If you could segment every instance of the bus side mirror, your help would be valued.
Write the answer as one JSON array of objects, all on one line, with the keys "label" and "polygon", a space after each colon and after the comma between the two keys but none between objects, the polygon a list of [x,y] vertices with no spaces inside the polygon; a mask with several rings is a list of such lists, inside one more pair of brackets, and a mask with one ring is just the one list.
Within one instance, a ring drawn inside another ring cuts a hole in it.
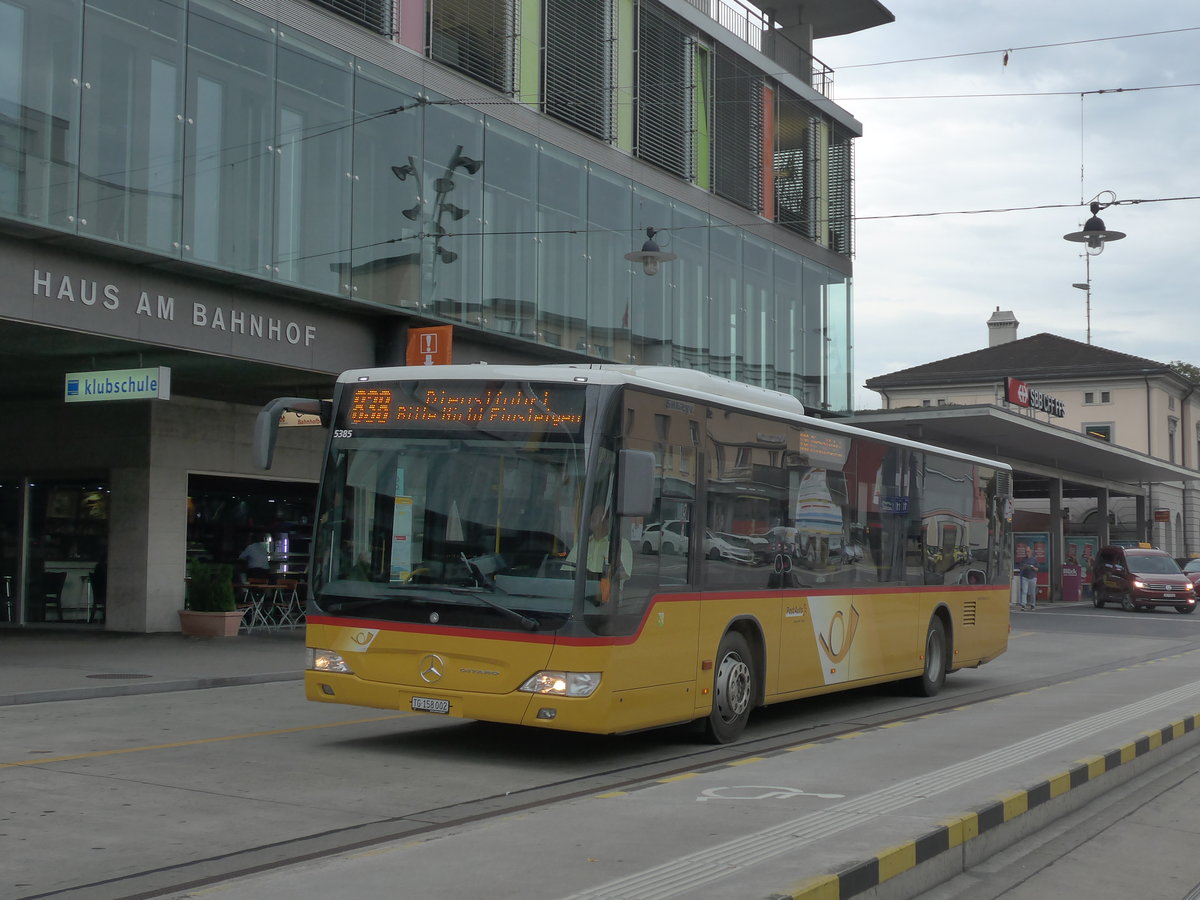
[{"label": "bus side mirror", "polygon": [[648,451],[626,449],[620,451],[619,458],[617,513],[622,516],[642,517],[652,514],[654,506],[654,485],[656,461],[655,455]]},{"label": "bus side mirror", "polygon": [[280,417],[284,411],[291,411],[319,416],[323,426],[328,427],[331,411],[330,402],[313,399],[288,397],[275,399],[262,408],[256,419],[253,438],[253,459],[258,467],[266,470],[271,468]]}]

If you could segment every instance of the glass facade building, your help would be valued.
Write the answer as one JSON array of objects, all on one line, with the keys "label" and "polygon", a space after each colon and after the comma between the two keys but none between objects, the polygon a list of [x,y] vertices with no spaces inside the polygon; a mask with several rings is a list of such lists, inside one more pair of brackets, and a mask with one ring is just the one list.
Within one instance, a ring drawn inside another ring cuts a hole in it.
[{"label": "glass facade building", "polygon": [[[571,4],[429,3],[429,54],[480,80],[458,97],[444,92],[400,73],[416,62],[410,49],[363,35],[372,52],[357,54],[232,0],[0,0],[0,216],[352,303],[372,304],[606,361],[691,367],[795,394],[816,408],[849,408],[851,355],[849,249],[850,131],[657,2],[588,4],[591,42],[580,40],[562,21]],[[452,8],[522,13],[522,34],[506,49],[492,41],[469,56],[450,52]],[[649,225],[677,259],[653,280],[622,259]],[[577,128],[598,135],[597,148],[631,148],[611,168],[546,138],[548,117],[578,146]],[[515,59],[545,29],[545,64],[540,73],[502,76],[480,59]],[[618,89],[624,56],[632,69],[632,92]],[[298,11],[319,23],[321,10],[297,2]],[[522,102],[532,82],[539,102]]]},{"label": "glass facade building", "polygon": [[[25,423],[24,437],[0,462],[0,625],[73,622],[130,631],[174,631],[189,559],[231,562],[255,533],[267,532],[294,557],[302,544],[321,451],[318,429],[289,429],[269,483],[249,459],[247,434],[258,405],[273,396],[319,396],[348,367],[403,364],[412,329],[451,325],[454,362],[604,362],[692,368],[792,394],[816,410],[848,412],[852,401],[853,142],[861,126],[828,97],[832,74],[810,54],[812,38],[881,24],[891,16],[873,0],[781,0],[779,22],[738,0],[0,0],[0,368],[9,419]],[[109,405],[63,403],[64,374],[170,366],[171,400]],[[672,258],[651,277],[625,256],[641,246],[649,227]]]}]

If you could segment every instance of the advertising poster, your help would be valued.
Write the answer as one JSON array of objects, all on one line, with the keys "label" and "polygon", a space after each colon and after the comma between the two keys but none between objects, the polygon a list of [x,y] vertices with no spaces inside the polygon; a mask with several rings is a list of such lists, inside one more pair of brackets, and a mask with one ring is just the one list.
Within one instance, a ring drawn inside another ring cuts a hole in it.
[{"label": "advertising poster", "polygon": [[1092,564],[1099,546],[1098,536],[1084,535],[1069,535],[1064,538],[1064,543],[1066,559],[1065,564],[1078,564],[1082,569],[1084,573],[1090,572]]},{"label": "advertising poster", "polygon": [[1029,553],[1037,560],[1039,572],[1039,579],[1049,571],[1049,560],[1048,556],[1049,538],[1049,532],[1016,532],[1014,536],[1014,563],[1019,565],[1020,561]]}]

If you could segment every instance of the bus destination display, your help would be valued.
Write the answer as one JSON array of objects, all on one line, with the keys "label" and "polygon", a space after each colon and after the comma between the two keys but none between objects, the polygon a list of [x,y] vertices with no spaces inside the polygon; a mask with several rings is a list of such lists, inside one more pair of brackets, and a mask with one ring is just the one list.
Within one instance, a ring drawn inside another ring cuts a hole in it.
[{"label": "bus destination display", "polygon": [[448,383],[434,387],[421,386],[414,393],[404,384],[352,388],[349,403],[343,405],[345,427],[394,426],[402,424],[496,428],[513,430],[578,432],[582,423],[583,390],[572,388],[504,384],[498,386],[473,383]]}]

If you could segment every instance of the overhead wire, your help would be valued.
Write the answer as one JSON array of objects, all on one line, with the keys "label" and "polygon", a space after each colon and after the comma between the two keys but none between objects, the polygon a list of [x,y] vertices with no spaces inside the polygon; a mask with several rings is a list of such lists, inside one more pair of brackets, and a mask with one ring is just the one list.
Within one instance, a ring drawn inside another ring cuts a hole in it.
[{"label": "overhead wire", "polygon": [[991,55],[1000,53],[1009,54],[1019,51],[1051,48],[1087,44],[1181,33],[1200,30],[1200,25],[1176,29],[1085,39],[976,51],[972,51],[923,57],[901,59],[837,66],[838,71],[849,69],[863,68],[960,58]]}]

